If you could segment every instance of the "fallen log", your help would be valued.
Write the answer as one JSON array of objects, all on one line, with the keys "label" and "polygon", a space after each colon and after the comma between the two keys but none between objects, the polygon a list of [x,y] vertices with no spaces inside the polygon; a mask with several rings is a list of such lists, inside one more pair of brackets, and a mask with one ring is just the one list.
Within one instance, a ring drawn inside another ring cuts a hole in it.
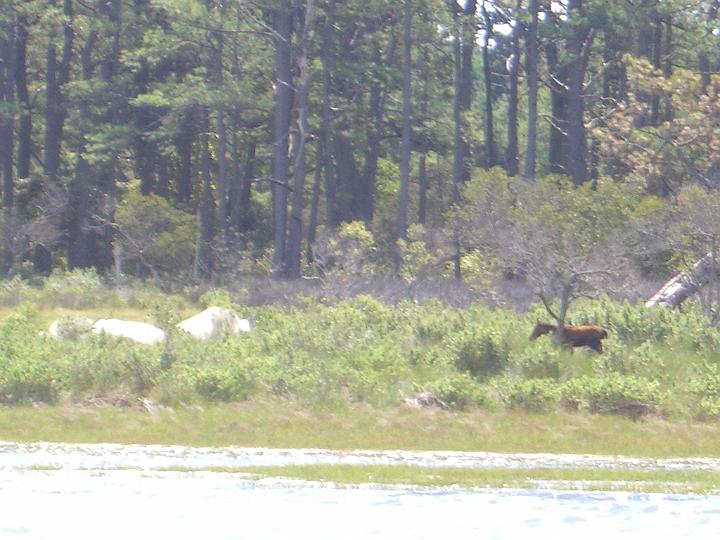
[{"label": "fallen log", "polygon": [[715,273],[717,275],[717,262],[713,253],[709,252],[694,264],[691,268],[676,275],[666,283],[645,303],[646,307],[652,307],[660,305],[671,307],[678,307],[682,302],[701,288],[709,283]]}]

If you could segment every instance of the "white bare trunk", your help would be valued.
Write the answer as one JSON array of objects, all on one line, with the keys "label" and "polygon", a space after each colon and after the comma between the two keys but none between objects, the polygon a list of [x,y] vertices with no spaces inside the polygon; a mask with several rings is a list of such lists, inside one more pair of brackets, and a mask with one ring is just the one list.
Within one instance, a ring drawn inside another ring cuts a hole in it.
[{"label": "white bare trunk", "polygon": [[677,307],[687,298],[696,292],[711,281],[713,273],[717,271],[717,263],[713,253],[709,252],[694,264],[691,268],[676,275],[670,280],[646,302],[646,307],[653,307],[658,305],[662,305],[672,307]]}]

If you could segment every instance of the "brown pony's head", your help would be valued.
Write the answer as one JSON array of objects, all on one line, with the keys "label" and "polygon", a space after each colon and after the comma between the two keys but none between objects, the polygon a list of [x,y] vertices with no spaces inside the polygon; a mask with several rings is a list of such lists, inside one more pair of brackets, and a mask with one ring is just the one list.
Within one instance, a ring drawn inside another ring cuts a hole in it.
[{"label": "brown pony's head", "polygon": [[534,340],[540,336],[554,331],[556,328],[556,326],[548,323],[543,323],[538,320],[532,332],[529,337],[530,340]]}]

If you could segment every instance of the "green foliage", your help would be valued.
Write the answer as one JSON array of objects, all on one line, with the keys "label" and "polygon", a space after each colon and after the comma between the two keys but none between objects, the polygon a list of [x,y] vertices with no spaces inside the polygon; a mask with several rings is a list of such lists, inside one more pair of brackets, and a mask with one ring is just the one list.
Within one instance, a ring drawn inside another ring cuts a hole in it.
[{"label": "green foliage", "polygon": [[[720,409],[720,368],[715,331],[697,309],[660,316],[649,310],[604,299],[596,305],[581,305],[576,316],[595,323],[601,306],[609,324],[621,329],[604,341],[605,353],[569,351],[544,338],[531,342],[526,338],[533,316],[477,305],[460,310],[437,303],[389,305],[365,295],[330,306],[307,297],[301,307],[259,307],[256,328],[250,333],[205,343],[172,330],[188,300],[176,295],[149,296],[144,309],[170,334],[166,344],[150,346],[85,331],[90,323],[77,312],[59,318],[76,339],[52,339],[46,335],[48,324],[32,306],[22,306],[0,321],[0,402],[12,403],[76,401],[128,404],[147,398],[174,405],[211,401],[239,401],[261,396],[283,396],[309,404],[355,402],[390,407],[420,389],[432,392],[455,409],[502,406],[533,411],[550,411],[560,402],[566,409],[636,416],[658,413],[714,419]],[[214,303],[230,295],[217,289],[206,297]]]},{"label": "green foliage", "polygon": [[510,356],[510,363],[517,369],[522,377],[530,379],[547,379],[558,380],[560,377],[560,356],[562,353],[561,349],[550,339],[544,339]]},{"label": "green foliage", "polygon": [[559,402],[560,394],[560,390],[556,382],[550,379],[539,379],[532,378],[523,380],[512,380],[508,379],[502,380],[498,383],[500,393],[503,400],[510,408],[514,408],[537,412],[546,412],[555,408]]},{"label": "green foliage", "polygon": [[55,367],[57,360],[44,340],[39,338],[37,313],[29,309],[23,309],[0,322],[0,402],[13,403],[24,403],[36,401],[54,403],[59,395],[61,384]]},{"label": "green foliage", "polygon": [[454,360],[455,367],[461,372],[467,373],[479,379],[487,379],[503,372],[509,364],[509,347],[503,335],[494,328],[468,326],[448,336],[445,340],[445,344],[448,348]]},{"label": "green foliage", "polygon": [[148,300],[141,305],[147,309],[155,325],[167,332],[172,332],[181,320],[180,312],[184,304],[183,298],[177,295],[163,295],[153,297]]},{"label": "green foliage", "polygon": [[201,295],[198,301],[201,306],[205,308],[212,306],[217,306],[229,309],[235,309],[236,307],[232,299],[230,292],[222,288],[213,288]]},{"label": "green foliage", "polygon": [[26,280],[17,275],[9,279],[0,281],[0,305],[9,306],[15,306],[33,300],[38,297],[38,291],[32,287]]},{"label": "green foliage", "polygon": [[359,221],[344,223],[335,231],[324,231],[320,236],[314,247],[315,263],[323,273],[332,273],[342,275],[359,275],[372,270],[372,258],[376,249],[375,241],[372,232],[368,230],[363,222]]},{"label": "green foliage", "polygon": [[487,389],[478,383],[478,381],[470,376],[466,373],[457,373],[431,382],[427,385],[427,389],[434,394],[441,400],[454,409],[465,409],[469,407],[482,407],[490,404],[490,398]]},{"label": "green foliage", "polygon": [[171,206],[167,199],[154,195],[143,196],[140,192],[137,185],[133,185],[128,191],[116,211],[115,219],[119,229],[118,241],[122,247],[123,252],[128,258],[128,263],[133,263],[144,269],[163,273],[167,275],[175,276],[189,271],[194,256],[197,233],[197,225],[195,216]]},{"label": "green foliage", "polygon": [[425,277],[428,271],[436,260],[423,237],[425,233],[424,227],[420,225],[411,225],[408,231],[408,241],[401,238],[397,240],[397,247],[402,260],[400,275],[406,282],[411,283],[421,277]]},{"label": "green foliage", "polygon": [[720,419],[720,369],[717,364],[706,364],[703,368],[700,374],[693,378],[688,385],[688,391],[691,397],[691,411],[694,416],[700,419],[707,420],[715,420]]},{"label": "green foliage", "polygon": [[76,340],[86,336],[90,331],[94,322],[86,317],[74,315],[66,315],[57,319],[56,326],[57,337],[61,339]]},{"label": "green foliage", "polygon": [[664,397],[664,393],[658,382],[635,376],[625,376],[615,373],[611,373],[601,377],[585,376],[568,381],[561,387],[562,402],[568,409],[575,410],[581,408],[597,413],[611,413],[635,417],[657,412]]},{"label": "green foliage", "polygon": [[45,280],[42,290],[42,300],[45,305],[59,306],[66,308],[77,309],[95,307],[111,299],[114,295],[103,283],[99,275],[93,270],[76,269],[68,272],[54,272]]},{"label": "green foliage", "polygon": [[198,370],[195,376],[195,388],[199,396],[210,401],[239,401],[247,399],[252,386],[251,382],[242,365],[236,364],[226,367],[222,367],[216,366]]}]

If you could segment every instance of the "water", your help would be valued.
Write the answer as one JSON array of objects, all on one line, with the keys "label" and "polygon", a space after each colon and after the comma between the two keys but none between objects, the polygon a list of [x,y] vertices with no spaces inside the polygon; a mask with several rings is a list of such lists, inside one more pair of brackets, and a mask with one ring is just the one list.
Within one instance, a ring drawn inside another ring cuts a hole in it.
[{"label": "water", "polygon": [[[720,496],[708,496],[582,492],[555,490],[474,490],[371,486],[340,487],[329,484],[278,479],[255,480],[247,475],[208,471],[208,467],[323,462],[381,462],[463,466],[485,464],[520,466],[570,466],[573,456],[485,454],[465,453],[352,452],[348,453],[313,450],[232,449],[193,449],[181,447],[103,445],[0,444],[0,539],[236,539],[301,538],[424,539],[518,539],[549,535],[556,539],[661,538],[711,538],[720,530]],[[574,461],[595,460],[608,467],[613,460],[627,467],[656,468],[674,467],[713,468],[719,464],[712,460],[643,460],[590,456],[574,456]],[[163,469],[183,467],[183,472]]]}]

